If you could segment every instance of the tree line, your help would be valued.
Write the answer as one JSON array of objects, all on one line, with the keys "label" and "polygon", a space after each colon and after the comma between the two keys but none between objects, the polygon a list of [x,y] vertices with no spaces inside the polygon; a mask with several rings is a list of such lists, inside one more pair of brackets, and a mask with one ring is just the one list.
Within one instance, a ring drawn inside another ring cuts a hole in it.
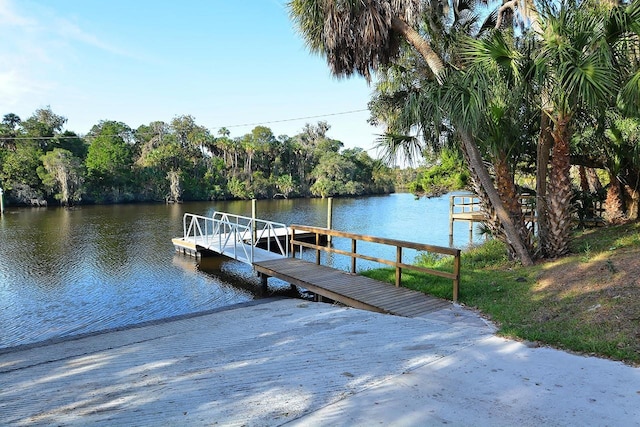
[{"label": "tree line", "polygon": [[344,149],[343,143],[326,136],[330,126],[325,122],[306,124],[300,133],[292,137],[284,135],[276,137],[268,127],[257,126],[251,132],[239,137],[232,137],[228,129],[223,128],[215,135],[188,115],[176,117],[168,123],[157,121],[134,129],[119,121],[100,121],[84,136],[63,129],[67,118],[56,114],[49,108],[37,109],[26,121],[12,113],[5,114],[0,125],[0,184],[9,203],[20,205],[41,205],[53,202],[68,206],[79,203],[115,203],[145,201],[168,201],[229,199],[348,196],[387,193],[394,191],[392,170],[359,148]]},{"label": "tree line", "polygon": [[[537,257],[556,257],[568,253],[576,205],[576,194],[582,193],[583,206],[600,190],[594,168],[604,171],[608,184],[605,201],[607,220],[614,222],[637,219],[640,205],[640,1],[609,0],[503,0],[484,2],[413,0],[403,1],[381,0],[348,1],[328,0],[290,0],[288,4],[291,18],[311,51],[325,57],[333,75],[342,76],[361,75],[375,82],[375,92],[370,103],[371,121],[388,129],[378,143],[390,159],[400,155],[411,157],[425,151],[433,155],[447,149],[461,154],[472,185],[482,201],[491,232],[506,243],[511,256],[529,266]],[[524,220],[522,190],[517,178],[524,175],[534,177],[529,192],[534,195],[538,232],[535,236]],[[426,186],[438,183],[424,174],[418,180]]]}]

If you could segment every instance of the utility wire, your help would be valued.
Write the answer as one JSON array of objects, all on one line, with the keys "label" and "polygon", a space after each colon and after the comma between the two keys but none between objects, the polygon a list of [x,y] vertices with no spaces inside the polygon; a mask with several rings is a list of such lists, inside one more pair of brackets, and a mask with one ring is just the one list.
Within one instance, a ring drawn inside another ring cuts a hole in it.
[{"label": "utility wire", "polygon": [[333,116],[350,114],[368,111],[368,109],[361,109],[357,110],[353,110],[349,111],[326,114],[313,116],[300,117],[296,118],[285,119],[263,122],[251,123],[230,125],[228,126],[221,126],[216,128],[227,128],[249,126],[255,126],[269,124],[286,122],[293,121],[311,119],[325,117]]},{"label": "utility wire", "polygon": [[[361,109],[357,110],[354,110],[311,116],[284,119],[262,122],[228,125],[230,126],[213,126],[212,128],[222,129],[223,128],[231,128],[249,126],[255,126],[303,120],[311,119],[334,116],[350,114],[368,111],[368,109]],[[36,139],[41,140],[64,139],[77,139],[86,137],[87,135],[83,136],[78,134],[73,136],[27,136],[5,137],[0,137],[0,141],[11,140],[27,140]]]}]

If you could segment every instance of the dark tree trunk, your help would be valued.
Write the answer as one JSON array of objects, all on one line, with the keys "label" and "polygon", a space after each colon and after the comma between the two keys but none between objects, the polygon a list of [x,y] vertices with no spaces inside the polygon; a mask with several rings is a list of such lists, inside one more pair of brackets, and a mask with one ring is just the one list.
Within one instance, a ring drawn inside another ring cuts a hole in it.
[{"label": "dark tree trunk", "polygon": [[572,208],[572,189],[570,177],[570,135],[568,127],[570,117],[559,115],[552,134],[554,141],[547,198],[548,204],[548,238],[545,250],[548,256],[553,258],[565,255],[569,250]]},{"label": "dark tree trunk", "polygon": [[470,170],[472,175],[479,182],[495,213],[500,222],[507,244],[512,247],[514,252],[523,265],[528,266],[533,264],[532,258],[525,243],[523,241],[517,228],[503,203],[483,162],[482,157],[471,135],[466,132],[461,132],[461,137],[464,148],[468,157]]},{"label": "dark tree trunk", "polygon": [[549,229],[547,212],[548,210],[546,196],[547,198],[547,186],[548,168],[550,156],[550,152],[553,142],[551,134],[550,120],[547,112],[543,111],[541,117],[541,129],[537,147],[536,195],[536,216],[538,231],[539,246],[538,249],[541,256],[546,256],[546,249],[548,242]]},{"label": "dark tree trunk", "polygon": [[603,188],[602,184],[594,168],[590,167],[586,169],[587,178],[589,185],[589,190],[593,193],[599,193]]},{"label": "dark tree trunk", "polygon": [[[514,176],[509,166],[507,155],[503,153],[496,157],[494,166],[495,172],[496,189],[523,243],[531,254],[531,236],[525,225],[520,197],[515,182]],[[518,254],[512,253],[511,256],[513,257]]]},{"label": "dark tree trunk", "polygon": [[613,224],[622,223],[625,219],[622,186],[616,175],[610,172],[610,182],[607,191],[607,196],[605,202],[605,217],[608,222]]}]

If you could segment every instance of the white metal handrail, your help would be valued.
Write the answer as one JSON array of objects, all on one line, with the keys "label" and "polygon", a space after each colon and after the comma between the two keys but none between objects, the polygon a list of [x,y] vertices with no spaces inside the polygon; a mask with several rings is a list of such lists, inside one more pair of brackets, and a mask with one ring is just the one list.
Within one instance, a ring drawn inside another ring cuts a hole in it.
[{"label": "white metal handrail", "polygon": [[251,235],[251,230],[242,224],[226,222],[221,220],[188,213],[184,213],[183,222],[184,239],[189,240],[193,239],[194,244],[203,246],[221,253],[227,250],[233,249],[233,258],[237,260],[241,260],[239,255],[244,254],[244,259],[251,263],[253,262],[253,245],[249,251],[243,237]]},{"label": "white metal handrail", "polygon": [[[211,218],[188,213],[183,215],[183,224],[184,240],[193,239],[195,244],[200,244],[222,253],[226,250],[233,248],[234,258],[238,260],[238,246],[242,249],[246,260],[253,264],[254,256],[254,249],[261,241],[266,240],[267,250],[272,251],[272,240],[277,245],[273,250],[288,258],[289,244],[289,228],[284,224],[215,211]],[[284,246],[280,240],[284,239]],[[282,230],[279,234],[276,230]]]},{"label": "white metal handrail", "polygon": [[[251,244],[252,247],[256,247],[264,238],[267,244],[267,250],[271,251],[272,240],[277,246],[277,252],[286,257],[288,256],[289,244],[289,230],[286,224],[276,222],[216,211],[212,216],[214,222],[237,225],[247,230],[247,234],[243,236],[243,241]],[[280,241],[284,237],[285,245]],[[282,230],[279,234],[277,230]]]}]

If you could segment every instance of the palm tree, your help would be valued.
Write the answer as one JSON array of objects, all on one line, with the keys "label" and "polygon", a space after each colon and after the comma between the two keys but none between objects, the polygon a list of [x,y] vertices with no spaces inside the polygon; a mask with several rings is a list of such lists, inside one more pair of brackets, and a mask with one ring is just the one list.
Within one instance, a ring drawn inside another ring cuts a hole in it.
[{"label": "palm tree", "polygon": [[[523,242],[532,250],[531,234],[525,225],[514,177],[514,166],[534,128],[532,112],[526,103],[530,89],[523,80],[521,68],[527,64],[526,57],[518,51],[514,38],[497,31],[489,32],[479,39],[472,38],[464,31],[447,41],[451,51],[445,56],[454,57],[459,71],[448,76],[443,89],[438,85],[420,78],[414,67],[407,65],[412,59],[405,56],[401,57],[398,65],[389,67],[380,72],[375,99],[369,104],[373,114],[393,131],[380,142],[383,147],[392,147],[389,151],[404,150],[404,157],[412,157],[426,148],[429,152],[436,153],[445,146],[456,141],[455,129],[473,129],[475,141],[480,147],[484,158],[491,162],[497,192]],[[480,195],[487,218],[486,222],[493,235],[499,238],[505,236],[501,224],[487,198],[483,187],[473,180],[474,190]],[[421,140],[406,134],[415,129],[422,135]],[[515,250],[507,241],[511,256],[517,256]]]},{"label": "palm tree", "polygon": [[[428,66],[428,70],[438,82],[443,82],[445,71],[444,62],[434,51],[428,40],[415,29],[418,25],[424,5],[421,0],[349,0],[345,1],[291,0],[289,4],[291,16],[312,52],[325,56],[333,73],[338,76],[348,76],[357,73],[370,80],[371,72],[394,61],[400,52],[401,40],[405,40],[417,51]],[[459,128],[458,133],[467,157],[472,175],[481,186],[502,225],[506,238],[523,264],[528,265],[532,264],[532,259],[508,212],[505,208],[495,187],[476,144],[472,133],[469,129]]]},{"label": "palm tree", "polygon": [[[448,111],[457,112],[453,120],[456,126],[473,130],[477,143],[483,151],[485,158],[491,161],[498,195],[517,233],[529,253],[533,253],[532,235],[525,224],[518,190],[515,183],[515,166],[522,155],[531,145],[531,137],[535,130],[534,115],[530,107],[531,89],[524,77],[530,61],[522,44],[527,42],[519,41],[508,32],[492,31],[479,38],[464,36],[460,38],[458,48],[461,67],[460,71],[448,79],[442,101]],[[506,233],[501,233],[502,222],[492,221],[492,206],[485,206],[490,229],[498,236],[507,237]],[[510,254],[515,257],[519,254],[510,239],[506,239]],[[482,195],[483,188],[475,188]]]},{"label": "palm tree", "polygon": [[396,57],[399,51],[401,37],[411,44],[424,58],[435,76],[440,76],[444,71],[444,65],[441,59],[432,49],[430,45],[413,27],[418,21],[423,7],[421,0],[355,0],[337,1],[291,0],[288,5],[290,9],[290,15],[303,35],[310,49],[325,56],[334,75],[341,76],[349,76],[355,73],[360,74],[369,80],[372,72],[380,65],[388,63]]},{"label": "palm tree", "polygon": [[546,205],[548,210],[548,233],[540,244],[548,257],[555,257],[568,253],[570,240],[572,187],[570,176],[571,139],[573,134],[575,115],[583,109],[604,109],[623,92],[629,72],[622,67],[625,49],[620,50],[619,42],[629,40],[629,26],[637,27],[640,22],[640,7],[637,1],[628,6],[599,6],[588,0],[577,3],[564,1],[558,6],[549,3],[542,10],[542,36],[537,65],[539,80],[549,98],[550,135],[553,140]]},{"label": "palm tree", "polygon": [[606,193],[605,207],[605,218],[609,223],[614,223],[637,219],[638,215],[637,201],[640,200],[640,171],[640,118],[626,116],[618,109],[612,109],[600,113],[605,117],[600,119],[602,124],[598,130],[589,132],[587,143],[578,147],[583,157],[587,152],[587,158],[606,170],[609,176],[609,182]]}]

